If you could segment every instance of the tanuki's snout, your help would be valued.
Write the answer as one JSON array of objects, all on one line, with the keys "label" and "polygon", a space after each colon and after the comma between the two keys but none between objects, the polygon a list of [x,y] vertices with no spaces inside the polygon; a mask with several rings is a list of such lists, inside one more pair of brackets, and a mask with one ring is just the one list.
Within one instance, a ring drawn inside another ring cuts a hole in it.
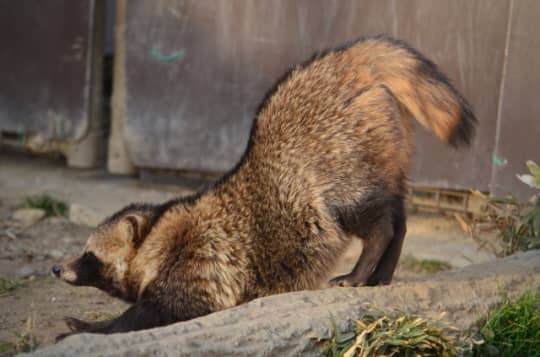
[{"label": "tanuki's snout", "polygon": [[52,272],[55,277],[60,278],[62,271],[63,270],[61,265],[57,264],[54,264],[51,270]]},{"label": "tanuki's snout", "polygon": [[51,269],[52,274],[57,278],[62,280],[70,284],[79,285],[79,280],[80,271],[79,264],[77,264],[80,259],[76,258],[74,259],[70,259],[53,265]]}]

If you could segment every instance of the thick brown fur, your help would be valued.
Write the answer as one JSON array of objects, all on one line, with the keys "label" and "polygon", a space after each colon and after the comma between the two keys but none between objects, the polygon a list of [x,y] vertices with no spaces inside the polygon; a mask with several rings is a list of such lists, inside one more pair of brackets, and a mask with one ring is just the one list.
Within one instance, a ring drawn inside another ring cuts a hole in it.
[{"label": "thick brown fur", "polygon": [[[405,229],[404,197],[412,150],[411,118],[415,118],[442,140],[452,145],[468,144],[474,133],[475,118],[468,104],[431,62],[402,42],[384,37],[362,39],[345,47],[318,55],[309,62],[294,69],[281,80],[263,103],[254,122],[246,152],[237,166],[212,187],[194,196],[178,199],[159,205],[131,205],[105,221],[90,238],[85,251],[86,257],[98,266],[93,268],[95,280],[84,285],[93,285],[136,304],[119,318],[108,322],[89,324],[71,318],[67,324],[74,330],[107,333],[141,329],[192,318],[234,306],[261,296],[305,289],[316,289],[326,282],[335,262],[353,237],[364,239],[364,252],[351,274],[332,279],[331,285],[372,285],[390,283],[400,253]],[[57,275],[74,284],[81,273],[80,258],[56,268]]]}]

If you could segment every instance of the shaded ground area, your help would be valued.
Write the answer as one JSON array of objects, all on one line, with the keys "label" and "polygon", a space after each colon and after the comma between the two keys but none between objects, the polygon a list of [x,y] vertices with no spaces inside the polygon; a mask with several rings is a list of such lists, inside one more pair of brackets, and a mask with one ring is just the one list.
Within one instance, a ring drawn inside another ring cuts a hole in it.
[{"label": "shaded ground area", "polygon": [[[92,288],[76,288],[55,280],[50,275],[50,267],[57,261],[80,252],[91,229],[87,225],[94,224],[128,203],[139,201],[159,202],[190,191],[182,188],[166,191],[141,185],[137,179],[110,176],[100,170],[74,170],[65,168],[61,162],[43,158],[37,158],[10,152],[1,152],[0,157],[0,228],[0,277],[3,285],[7,282],[16,284],[8,291],[0,290],[0,353],[12,354],[13,344],[24,344],[21,334],[34,336],[40,347],[53,343],[55,335],[67,331],[61,319],[66,315],[91,320],[103,319],[116,315],[125,309],[126,305]],[[402,257],[411,257],[416,262],[428,259],[459,267],[492,259],[490,254],[478,251],[474,242],[467,238],[452,218],[435,215],[414,215],[409,217],[408,230]],[[31,223],[22,223],[14,218],[26,196],[45,193],[66,202],[73,212],[65,217],[46,217]],[[348,272],[361,251],[361,242],[354,242],[336,269],[336,274]],[[397,283],[418,275],[418,271],[407,264],[400,264],[396,276]]]}]

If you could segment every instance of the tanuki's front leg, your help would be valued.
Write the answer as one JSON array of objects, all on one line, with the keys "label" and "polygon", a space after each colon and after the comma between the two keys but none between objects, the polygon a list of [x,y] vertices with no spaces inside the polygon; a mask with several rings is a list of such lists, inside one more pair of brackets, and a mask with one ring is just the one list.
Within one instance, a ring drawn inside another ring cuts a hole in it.
[{"label": "tanuki's front leg", "polygon": [[136,303],[128,309],[121,315],[115,319],[96,322],[86,322],[70,317],[65,319],[66,324],[72,332],[57,336],[56,341],[60,340],[70,335],[84,332],[91,333],[106,334],[142,330],[165,325],[176,321],[173,317],[155,304],[150,302],[141,301]]}]

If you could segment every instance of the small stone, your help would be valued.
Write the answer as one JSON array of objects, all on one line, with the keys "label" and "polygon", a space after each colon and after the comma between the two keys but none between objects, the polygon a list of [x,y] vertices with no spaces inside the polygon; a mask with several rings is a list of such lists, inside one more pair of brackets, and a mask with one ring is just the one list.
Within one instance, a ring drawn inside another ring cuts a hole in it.
[{"label": "small stone", "polygon": [[46,213],[43,209],[33,208],[22,208],[15,211],[12,216],[12,219],[16,221],[24,226],[29,226],[34,224],[40,220],[45,217]]},{"label": "small stone", "polygon": [[29,277],[35,273],[35,269],[32,267],[28,265],[22,267],[15,272],[15,276],[19,279],[29,278],[27,277]]},{"label": "small stone", "polygon": [[95,227],[102,221],[103,217],[99,213],[94,210],[90,208],[76,203],[71,203],[69,210],[69,220],[73,223],[78,225],[82,225],[91,227]]},{"label": "small stone", "polygon": [[48,255],[52,258],[56,260],[63,258],[64,254],[63,252],[56,249],[55,249],[48,251]]}]

